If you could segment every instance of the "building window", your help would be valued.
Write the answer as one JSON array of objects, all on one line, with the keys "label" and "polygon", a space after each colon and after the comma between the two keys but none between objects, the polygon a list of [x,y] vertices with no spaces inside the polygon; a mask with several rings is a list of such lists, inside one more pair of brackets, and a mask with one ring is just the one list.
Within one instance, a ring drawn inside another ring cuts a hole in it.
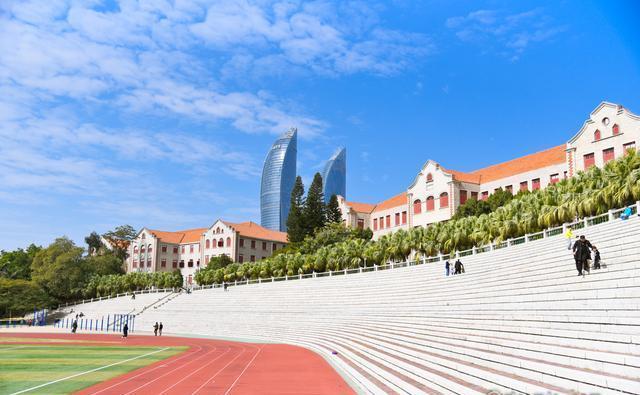
[{"label": "building window", "polygon": [[190,245],[190,253],[194,253],[194,245]]},{"label": "building window", "polygon": [[163,245],[161,248],[162,253],[166,253],[167,251],[167,246]]},{"label": "building window", "polygon": [[173,260],[172,262],[172,266],[173,268],[177,268],[178,266],[178,262],[177,260]]},{"label": "building window", "polygon": [[433,211],[435,207],[435,200],[433,196],[429,196],[426,200],[426,212]]},{"label": "building window", "polygon": [[255,249],[256,248],[256,244],[255,240],[251,240],[251,249]]},{"label": "building window", "polygon": [[460,190],[460,205],[465,204],[465,203],[467,200],[468,196],[468,192],[465,190]]},{"label": "building window", "polygon": [[433,182],[433,177],[431,173],[428,173],[426,177],[426,182],[428,183]]},{"label": "building window", "polygon": [[478,192],[473,192],[472,190],[471,195],[471,199],[478,200]]},{"label": "building window", "polygon": [[221,237],[218,241],[218,247],[224,247],[224,239],[222,238]]},{"label": "building window", "polygon": [[509,185],[505,187],[505,190],[510,193],[513,194],[513,186],[511,185]]},{"label": "building window", "polygon": [[199,267],[200,267],[200,260],[197,260],[196,262],[196,266]]},{"label": "building window", "polygon": [[364,229],[364,219],[358,219],[357,222],[357,228],[360,229]]},{"label": "building window", "polygon": [[635,140],[634,142],[630,142],[623,145],[623,150],[625,155],[629,154],[630,151],[635,151],[636,147],[635,146]]},{"label": "building window", "polygon": [[138,252],[138,247],[136,246],[134,246],[134,254],[137,254]]},{"label": "building window", "polygon": [[194,264],[193,260],[190,259],[188,262],[188,267],[191,267],[189,268],[193,267],[193,262]]},{"label": "building window", "polygon": [[421,201],[420,199],[416,199],[413,204],[413,208],[414,214],[420,214],[422,208]]},{"label": "building window", "polygon": [[151,259],[148,259],[147,262],[147,267],[151,267],[152,263]]},{"label": "building window", "polygon": [[603,150],[603,163],[606,163],[614,159],[615,154],[614,153],[614,148],[611,148]]},{"label": "building window", "polygon": [[277,245],[276,243],[272,243],[272,250],[274,253],[277,249]]},{"label": "building window", "polygon": [[239,246],[242,247],[244,247],[244,239],[240,238],[239,242]]},{"label": "building window", "polygon": [[227,247],[231,247],[231,238],[229,237],[227,237],[226,241],[226,245]]},{"label": "building window", "polygon": [[178,253],[178,247],[173,247],[173,253],[176,254]]},{"label": "building window", "polygon": [[244,261],[244,258],[242,254],[240,254],[238,258],[238,262],[241,263],[245,262]]},{"label": "building window", "polygon": [[448,193],[447,192],[443,192],[440,196],[440,208],[445,208],[449,207],[448,197]]},{"label": "building window", "polygon": [[262,250],[267,250],[267,244],[266,242],[262,242]]},{"label": "building window", "polygon": [[205,243],[205,248],[208,249],[210,248],[210,241],[208,238]]},{"label": "building window", "polygon": [[526,181],[524,181],[520,183],[520,191],[528,191],[528,182]]},{"label": "building window", "polygon": [[378,226],[378,222],[377,218],[375,219],[373,219],[373,229],[374,231],[377,230]]},{"label": "building window", "polygon": [[251,255],[250,258],[250,262],[255,262],[256,258],[255,260],[255,255]]},{"label": "building window", "polygon": [[152,245],[149,245],[148,248],[148,253],[151,253],[153,250]]},{"label": "building window", "polygon": [[481,200],[486,201],[488,199],[488,195],[489,195],[488,191],[483,191],[481,194]]},{"label": "building window", "polygon": [[407,222],[407,211],[403,211],[402,214],[402,224],[406,224]]},{"label": "building window", "polygon": [[162,259],[161,262],[161,267],[164,268],[166,267],[166,259]]},{"label": "building window", "polygon": [[555,184],[560,181],[559,176],[559,174],[555,173],[557,174],[552,174],[550,177],[550,182],[551,184]]},{"label": "building window", "polygon": [[618,125],[617,124],[613,124],[615,125],[612,128],[613,134],[614,136],[619,134],[620,133],[620,129]]},{"label": "building window", "polygon": [[395,226],[399,226],[400,224],[400,213],[395,213]]},{"label": "building window", "polygon": [[596,130],[594,133],[594,140],[597,141],[601,139],[601,134],[600,130]]},{"label": "building window", "polygon": [[391,227],[391,222],[390,215],[387,215],[386,218],[386,226],[387,228]]},{"label": "building window", "polygon": [[184,268],[184,260],[180,260],[179,265],[180,268]]},{"label": "building window", "polygon": [[207,255],[205,255],[205,262],[204,260],[205,264],[208,264],[209,260],[209,256]]},{"label": "building window", "polygon": [[137,268],[137,262],[135,259],[132,263],[132,267],[135,268]]},{"label": "building window", "polygon": [[141,253],[145,253],[145,246],[142,246],[140,251]]},{"label": "building window", "polygon": [[541,185],[540,183],[540,179],[538,178],[532,180],[532,190],[539,190]]},{"label": "building window", "polygon": [[583,158],[584,162],[584,168],[585,170],[589,168],[595,164],[595,160],[594,153],[588,153],[590,154],[585,154]]},{"label": "building window", "polygon": [[185,252],[185,246],[181,246],[181,253],[184,254]]}]

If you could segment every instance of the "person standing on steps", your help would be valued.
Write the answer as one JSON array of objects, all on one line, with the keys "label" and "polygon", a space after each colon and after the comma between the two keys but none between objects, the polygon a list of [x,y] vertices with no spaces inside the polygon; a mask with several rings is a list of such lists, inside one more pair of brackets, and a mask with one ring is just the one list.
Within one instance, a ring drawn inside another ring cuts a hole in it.
[{"label": "person standing on steps", "polygon": [[154,336],[157,336],[158,334],[158,332],[159,326],[157,321],[153,327],[154,329]]},{"label": "person standing on steps", "polygon": [[162,336],[163,324],[164,323],[160,322],[159,327],[159,336]]},{"label": "person standing on steps", "polygon": [[597,270],[601,268],[600,262],[601,260],[600,253],[596,246],[594,244],[592,247],[593,254],[594,252],[594,257],[593,261],[594,263],[594,270]]},{"label": "person standing on steps", "polygon": [[453,272],[457,275],[462,273],[462,264],[460,260],[456,260],[455,265],[454,264],[455,272]]},{"label": "person standing on steps", "polygon": [[445,263],[445,268],[446,276],[449,276],[450,272],[450,263],[448,259]]},{"label": "person standing on steps", "polygon": [[567,240],[567,249],[570,250],[571,250],[572,245],[573,233],[571,228],[568,228],[566,232],[565,231],[565,236]]},{"label": "person standing on steps", "polygon": [[585,272],[589,272],[589,261],[591,258],[590,250],[592,247],[589,241],[585,237],[584,235],[581,235],[578,241],[574,242],[573,251],[576,264],[576,268],[579,275],[585,276]]}]

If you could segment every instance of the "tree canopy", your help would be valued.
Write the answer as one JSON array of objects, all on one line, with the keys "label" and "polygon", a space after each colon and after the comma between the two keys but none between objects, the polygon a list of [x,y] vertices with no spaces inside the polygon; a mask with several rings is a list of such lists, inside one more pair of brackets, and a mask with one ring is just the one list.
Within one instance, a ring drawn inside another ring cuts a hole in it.
[{"label": "tree canopy", "polygon": [[304,186],[301,177],[297,176],[291,195],[291,205],[287,221],[287,227],[288,241],[291,243],[301,242],[304,238],[306,234],[304,214],[303,215],[304,205]]}]

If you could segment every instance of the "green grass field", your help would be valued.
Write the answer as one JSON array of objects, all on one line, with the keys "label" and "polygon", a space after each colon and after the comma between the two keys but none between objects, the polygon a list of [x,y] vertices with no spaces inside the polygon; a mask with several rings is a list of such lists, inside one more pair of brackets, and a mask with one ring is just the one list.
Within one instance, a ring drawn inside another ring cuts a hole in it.
[{"label": "green grass field", "polygon": [[[78,344],[72,345],[63,344],[59,345],[44,344],[38,345],[2,344],[0,348],[0,395],[20,393],[31,394],[67,394],[145,366],[184,351],[186,347],[154,347],[95,346]],[[74,375],[78,376],[37,388],[35,387]]]}]

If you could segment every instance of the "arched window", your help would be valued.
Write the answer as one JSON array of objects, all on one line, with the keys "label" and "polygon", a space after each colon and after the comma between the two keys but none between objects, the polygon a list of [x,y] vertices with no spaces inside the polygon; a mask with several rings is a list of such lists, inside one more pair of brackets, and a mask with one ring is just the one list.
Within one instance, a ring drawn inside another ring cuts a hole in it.
[{"label": "arched window", "polygon": [[448,194],[447,192],[443,192],[440,196],[440,208],[445,208],[449,206],[448,198]]},{"label": "arched window", "polygon": [[431,182],[433,181],[433,177],[431,173],[428,173],[426,177],[426,182]]},{"label": "arched window", "polygon": [[218,242],[218,247],[224,247],[224,242],[223,238],[220,238]]},{"label": "arched window", "polygon": [[145,253],[145,247],[144,244],[141,248],[141,253]]},{"label": "arched window", "polygon": [[435,207],[435,200],[433,196],[429,196],[426,200],[426,210],[429,211],[433,211]]},{"label": "arched window", "polygon": [[150,254],[152,251],[152,246],[150,243],[147,248],[147,250]]},{"label": "arched window", "polygon": [[138,246],[134,246],[134,253],[138,253]]},{"label": "arched window", "polygon": [[217,243],[215,237],[213,240],[212,238],[212,243],[211,248],[215,248],[217,247]]},{"label": "arched window", "polygon": [[618,135],[620,133],[620,129],[618,125],[616,124],[614,124],[612,128],[613,134],[614,135]]},{"label": "arched window", "polygon": [[596,130],[594,133],[594,140],[597,141],[601,139],[601,134],[600,130]]},{"label": "arched window", "polygon": [[416,199],[413,204],[413,208],[414,214],[420,214],[422,209],[421,201],[420,199]]},{"label": "arched window", "polygon": [[229,247],[231,246],[231,238],[229,237],[227,237],[226,242],[226,246]]},{"label": "arched window", "polygon": [[210,247],[210,241],[208,238],[206,241],[206,248],[209,249]]}]

